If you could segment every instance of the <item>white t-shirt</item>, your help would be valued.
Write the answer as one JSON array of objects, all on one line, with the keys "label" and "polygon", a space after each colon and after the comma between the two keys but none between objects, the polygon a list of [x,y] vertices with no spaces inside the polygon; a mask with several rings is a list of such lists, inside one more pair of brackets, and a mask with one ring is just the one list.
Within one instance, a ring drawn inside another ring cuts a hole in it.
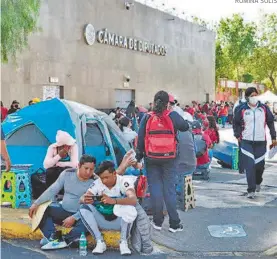
[{"label": "white t-shirt", "polygon": [[135,139],[137,137],[137,133],[131,129],[127,127],[123,127],[123,133],[124,137],[127,142],[132,143]]},{"label": "white t-shirt", "polygon": [[125,195],[126,195],[126,191],[130,189],[134,189],[134,182],[131,178],[118,175],[117,176],[117,180],[115,186],[111,189],[110,189],[102,183],[101,179],[100,178],[94,181],[89,189],[90,192],[94,195],[99,195],[105,194],[110,197],[119,197]]},{"label": "white t-shirt", "polygon": [[175,111],[186,120],[192,122],[193,120],[193,118],[191,114],[182,110],[183,109],[177,106],[174,106],[173,109],[173,111]]}]

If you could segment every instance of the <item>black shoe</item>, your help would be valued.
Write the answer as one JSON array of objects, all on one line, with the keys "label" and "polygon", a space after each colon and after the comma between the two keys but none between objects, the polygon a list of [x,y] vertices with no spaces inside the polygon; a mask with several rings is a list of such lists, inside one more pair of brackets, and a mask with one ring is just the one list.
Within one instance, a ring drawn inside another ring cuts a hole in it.
[{"label": "black shoe", "polygon": [[176,228],[175,226],[175,228],[171,227],[169,229],[170,232],[174,233],[183,231],[183,225],[182,224],[178,224],[180,225]]}]

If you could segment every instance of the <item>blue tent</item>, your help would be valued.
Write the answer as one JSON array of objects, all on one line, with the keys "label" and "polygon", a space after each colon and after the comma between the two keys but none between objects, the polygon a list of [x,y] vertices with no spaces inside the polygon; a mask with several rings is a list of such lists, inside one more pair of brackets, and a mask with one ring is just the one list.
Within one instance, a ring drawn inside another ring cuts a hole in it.
[{"label": "blue tent", "polygon": [[85,105],[66,100],[53,99],[53,100],[46,101],[30,106],[24,108],[19,111],[8,116],[3,125],[3,129],[6,136],[6,141],[12,164],[32,164],[34,172],[40,168],[43,168],[43,162],[49,145],[56,142],[55,138],[58,130],[62,130],[67,132],[76,139],[79,151],[79,157],[83,154],[89,154],[97,158],[97,164],[106,159],[113,160],[117,165],[123,157],[126,151],[131,148],[125,140],[121,132],[117,126],[108,115],[104,113]]}]

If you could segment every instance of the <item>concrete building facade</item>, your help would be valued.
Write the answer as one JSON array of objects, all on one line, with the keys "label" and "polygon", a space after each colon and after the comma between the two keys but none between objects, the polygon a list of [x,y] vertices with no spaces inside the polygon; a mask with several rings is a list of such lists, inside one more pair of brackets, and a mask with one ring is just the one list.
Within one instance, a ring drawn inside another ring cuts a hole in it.
[{"label": "concrete building facade", "polygon": [[131,99],[135,99],[136,103],[145,105],[152,101],[155,93],[160,90],[165,90],[175,95],[182,104],[187,104],[194,100],[201,101],[214,100],[215,78],[215,34],[194,24],[135,2],[127,11],[123,0],[42,0],[39,23],[42,30],[33,34],[29,38],[29,48],[19,55],[16,65],[12,64],[2,65],[2,100],[7,107],[15,99],[26,105],[30,99],[37,97],[46,98],[49,92],[45,93],[46,89],[59,89],[61,97],[83,103],[96,108],[110,108],[120,106],[126,106]]}]

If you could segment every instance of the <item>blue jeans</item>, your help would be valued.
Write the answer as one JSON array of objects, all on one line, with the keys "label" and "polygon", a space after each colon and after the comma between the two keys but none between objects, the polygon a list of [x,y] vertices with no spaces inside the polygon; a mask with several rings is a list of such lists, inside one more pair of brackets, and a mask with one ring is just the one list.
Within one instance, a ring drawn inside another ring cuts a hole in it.
[{"label": "blue jeans", "polygon": [[146,168],[149,186],[151,204],[153,212],[153,220],[156,226],[161,226],[164,220],[163,207],[163,203],[165,203],[169,217],[169,221],[170,227],[174,228],[178,227],[180,223],[180,219],[177,211],[176,198],[176,190],[175,186],[176,182],[176,175],[174,161],[161,164],[156,164],[152,162],[146,161]]},{"label": "blue jeans", "polygon": [[220,117],[222,121],[222,125],[224,128],[227,120],[227,116],[220,116]]},{"label": "blue jeans", "polygon": [[[54,204],[52,203],[46,210],[40,224],[39,223],[39,227],[45,237],[49,239],[51,236],[51,234],[55,232],[55,226],[54,224],[60,225],[60,227],[63,223],[62,221],[66,219],[68,217],[73,215],[74,213],[64,210],[60,204]],[[72,229],[69,233],[64,236],[65,240],[68,244],[80,238],[82,232],[86,233],[88,232],[85,227],[82,221],[79,219],[80,220],[76,221]]]},{"label": "blue jeans", "polygon": [[197,169],[209,169],[210,162],[202,165],[197,166]]}]

